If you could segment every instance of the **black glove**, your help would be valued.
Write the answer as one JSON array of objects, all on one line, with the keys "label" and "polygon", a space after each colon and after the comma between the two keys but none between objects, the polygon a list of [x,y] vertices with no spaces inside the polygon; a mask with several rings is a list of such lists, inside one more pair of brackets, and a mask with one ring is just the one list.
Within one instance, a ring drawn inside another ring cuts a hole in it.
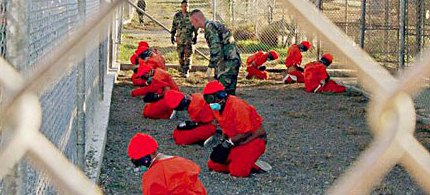
[{"label": "black glove", "polygon": [[266,66],[260,66],[258,69],[261,71],[265,71],[266,70]]},{"label": "black glove", "polygon": [[161,99],[160,95],[156,93],[148,93],[144,96],[143,101],[146,102],[155,102],[159,100],[160,99]]},{"label": "black glove", "polygon": [[171,36],[171,43],[174,45],[176,41],[175,42],[175,37],[173,36]]},{"label": "black glove", "polygon": [[198,123],[191,121],[183,121],[185,122],[181,122],[177,127],[178,130],[191,130],[197,127],[198,127]]},{"label": "black glove", "polygon": [[296,69],[301,72],[304,72],[304,69],[302,67],[298,66],[296,66]]},{"label": "black glove", "polygon": [[328,83],[329,79],[330,81],[330,76],[327,76],[326,80],[325,78],[325,83]]},{"label": "black glove", "polygon": [[227,160],[232,147],[233,147],[233,143],[227,140],[224,140],[223,142],[214,147],[212,152],[210,155],[210,159],[214,162],[223,164],[226,163]]},{"label": "black glove", "polygon": [[193,44],[195,45],[197,42],[197,36],[195,36],[192,41]]}]

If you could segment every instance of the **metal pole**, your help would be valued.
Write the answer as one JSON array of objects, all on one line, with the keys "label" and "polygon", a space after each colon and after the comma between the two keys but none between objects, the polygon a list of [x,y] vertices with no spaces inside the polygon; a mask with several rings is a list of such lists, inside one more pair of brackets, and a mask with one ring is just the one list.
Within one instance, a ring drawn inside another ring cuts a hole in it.
[{"label": "metal pole", "polygon": [[112,17],[112,20],[113,22],[110,23],[108,29],[108,49],[107,47],[108,55],[108,65],[109,69],[112,69],[113,61],[114,50],[113,45],[113,29],[115,25],[113,25],[115,20],[114,19],[114,17]]},{"label": "metal pole", "polygon": [[[153,21],[160,26],[166,31],[170,34],[170,29],[169,29],[164,25],[156,19],[138,7],[132,2],[130,1],[132,0],[128,0],[129,4],[130,4],[137,9],[137,11],[141,12],[142,13]],[[204,53],[203,54],[200,50],[196,49],[195,50],[195,51],[207,60],[209,61],[210,60]]]},{"label": "metal pole", "polygon": [[405,63],[405,44],[406,38],[405,40],[406,28],[406,0],[400,0],[400,5],[399,12],[400,10],[399,27],[399,67],[402,71],[404,69]]},{"label": "metal pole", "polygon": [[385,4],[384,15],[385,13],[384,22],[384,50],[388,52],[389,51],[388,34],[389,18],[389,0],[385,0]]},{"label": "metal pole", "polygon": [[348,6],[349,8],[348,0],[345,0],[345,19],[344,17],[345,21],[344,19],[345,23],[345,34],[348,35]]},{"label": "metal pole", "polygon": [[366,0],[362,0],[361,9],[360,26],[360,47],[363,48],[364,48],[365,37],[366,23],[365,16],[366,18]]},{"label": "metal pole", "polygon": [[416,0],[416,52],[418,53],[421,49],[423,45],[423,27],[424,21],[423,17],[424,11],[424,7],[423,5],[424,1],[422,0]]},{"label": "metal pole", "polygon": [[[316,59],[318,62],[319,58],[319,57],[321,53],[321,42],[319,38],[318,37],[317,44]],[[316,0],[316,5],[318,9],[322,12],[322,4],[323,4],[322,0]]]},{"label": "metal pole", "polygon": [[232,25],[236,24],[235,23],[235,12],[236,0],[232,0]]},{"label": "metal pole", "polygon": [[217,6],[215,5],[217,4],[216,0],[212,0],[212,6],[213,4],[212,9],[213,16],[212,14],[212,20],[216,20],[216,13],[217,15],[216,10]]},{"label": "metal pole", "polygon": [[231,25],[233,22],[233,0],[228,0],[229,14],[230,18],[228,20],[230,23]]},{"label": "metal pole", "polygon": [[[84,107],[86,97],[85,82],[85,58],[81,61],[77,68],[78,69],[77,74],[77,98],[76,96],[77,106],[77,164],[80,169],[84,171],[85,169],[85,127],[86,119]],[[78,6],[80,23],[85,23],[85,17],[86,15],[85,10],[86,0],[78,0]],[[85,48],[83,52],[85,54]],[[87,55],[80,55],[85,56]]]},{"label": "metal pole", "polygon": [[99,45],[99,100],[102,101],[104,100],[104,87],[105,69],[107,60],[106,59],[106,41],[107,41],[106,37],[101,37],[101,42]]}]

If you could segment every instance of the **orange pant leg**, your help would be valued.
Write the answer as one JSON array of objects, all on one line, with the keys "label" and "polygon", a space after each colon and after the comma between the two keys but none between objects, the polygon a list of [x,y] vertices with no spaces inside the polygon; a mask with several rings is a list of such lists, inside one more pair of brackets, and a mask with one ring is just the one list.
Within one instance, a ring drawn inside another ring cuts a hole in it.
[{"label": "orange pant leg", "polygon": [[208,162],[208,168],[214,171],[227,173],[228,171],[232,176],[239,177],[246,177],[250,174],[252,169],[259,169],[255,165],[255,163],[258,159],[265,151],[265,141],[258,138],[244,145],[238,146],[233,148],[230,153],[228,160],[228,164],[222,164],[216,163],[210,160]]},{"label": "orange pant leg", "polygon": [[145,118],[156,119],[168,119],[172,113],[173,111],[173,110],[166,106],[166,104],[162,101],[165,99],[161,99],[156,102],[150,103],[145,104],[143,112],[143,114]]},{"label": "orange pant leg", "polygon": [[247,70],[248,73],[247,74],[246,79],[250,79],[254,78],[259,79],[266,80],[268,79],[268,75],[267,71],[260,71],[259,69],[252,67],[248,67]]},{"label": "orange pant leg", "polygon": [[303,72],[296,70],[287,74],[283,81],[285,81],[283,82],[287,84],[290,83],[296,83],[294,82],[300,83],[304,83],[304,77]]},{"label": "orange pant leg", "polygon": [[214,162],[213,161],[209,159],[207,165],[209,169],[210,170],[217,171],[215,172],[229,173],[229,166],[225,164],[222,164]]},{"label": "orange pant leg", "polygon": [[241,177],[247,177],[251,173],[251,169],[253,168],[255,163],[262,154],[264,153],[265,149],[265,141],[261,139],[257,138],[246,144],[235,147],[231,150],[231,152],[229,156],[229,171],[232,176]]},{"label": "orange pant leg", "polygon": [[333,80],[329,80],[321,89],[320,91],[323,92],[340,93],[347,91],[345,90],[347,89],[343,86],[338,84],[334,81]]},{"label": "orange pant leg", "polygon": [[181,130],[175,129],[173,133],[173,137],[177,145],[187,145],[206,140],[208,138],[214,134],[215,134],[216,130],[216,126],[211,123],[206,123],[208,124],[203,124],[191,130]]}]

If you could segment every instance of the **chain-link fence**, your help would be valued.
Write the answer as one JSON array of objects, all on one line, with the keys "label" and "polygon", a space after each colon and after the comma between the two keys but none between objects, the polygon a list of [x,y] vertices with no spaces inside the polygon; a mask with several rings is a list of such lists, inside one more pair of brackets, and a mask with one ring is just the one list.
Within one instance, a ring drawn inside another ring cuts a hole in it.
[{"label": "chain-link fence", "polygon": [[429,26],[429,13],[428,6],[430,2],[426,0],[407,1],[401,0],[390,1],[386,0],[381,1],[377,0],[368,0],[364,1],[354,0],[322,0],[316,2],[321,5],[321,10],[350,37],[358,44],[371,54],[373,58],[388,68],[395,69],[401,68],[406,63],[413,62],[415,57],[423,48],[428,46]]},{"label": "chain-link fence", "polygon": [[[363,1],[359,0],[317,0],[313,2],[330,19],[360,46],[370,53],[380,63],[394,72],[405,63],[413,62],[415,55],[428,44],[429,31],[429,11],[425,6],[430,4],[428,0],[419,0],[407,2],[403,0],[390,1],[386,0],[382,1],[372,0]],[[244,60],[245,58],[258,50],[268,51],[273,49],[279,52],[281,56],[277,63],[283,64],[288,46],[294,43],[298,43],[307,39],[297,26],[294,19],[285,8],[279,5],[279,1],[273,0],[264,0],[260,1],[246,0],[208,0],[206,1],[190,1],[190,10],[197,8],[202,10],[208,19],[216,19],[226,24],[233,32]],[[145,40],[160,50],[166,57],[168,63],[177,64],[176,53],[173,46],[158,43],[169,41],[169,33],[148,19],[144,27],[133,23],[125,29],[143,30],[141,37],[137,36],[139,40]],[[149,0],[145,11],[169,29],[174,13],[180,9],[180,1]],[[310,40],[315,47],[304,55],[304,62],[317,59],[324,49],[324,44],[319,48],[318,40]],[[125,44],[122,49],[129,50],[128,55],[137,44],[137,40]],[[206,51],[206,45],[202,42],[196,46],[202,51]],[[202,58],[197,57],[195,64],[206,64]],[[126,55],[121,58],[124,64],[127,60]],[[405,9],[400,8],[404,4]],[[138,31],[134,31],[136,36]]]}]

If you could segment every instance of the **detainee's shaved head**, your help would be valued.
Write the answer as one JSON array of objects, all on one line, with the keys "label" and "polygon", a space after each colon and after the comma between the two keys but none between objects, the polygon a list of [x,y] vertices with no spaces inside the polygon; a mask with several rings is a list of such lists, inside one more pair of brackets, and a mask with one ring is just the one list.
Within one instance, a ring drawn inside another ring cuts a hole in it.
[{"label": "detainee's shaved head", "polygon": [[194,9],[190,14],[190,21],[192,24],[196,29],[200,28],[204,28],[205,23],[206,19],[202,11],[198,9]]},{"label": "detainee's shaved head", "polygon": [[195,9],[191,11],[190,16],[192,16],[196,14],[198,14],[204,17],[204,15],[201,10],[197,9]]}]

